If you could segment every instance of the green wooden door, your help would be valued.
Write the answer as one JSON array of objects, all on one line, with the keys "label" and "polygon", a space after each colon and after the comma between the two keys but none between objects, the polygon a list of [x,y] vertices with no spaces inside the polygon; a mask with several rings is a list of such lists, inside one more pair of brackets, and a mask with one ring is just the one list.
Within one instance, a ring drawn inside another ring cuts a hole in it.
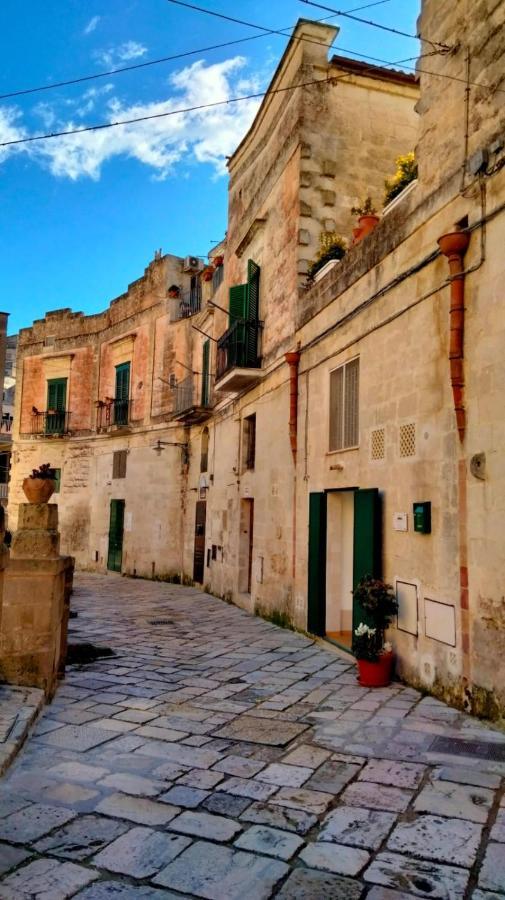
[{"label": "green wooden door", "polygon": [[324,635],[326,630],[326,544],[327,522],[327,497],[325,492],[311,493],[309,497],[309,532],[308,563],[308,607],[307,628],[309,632],[319,635]]},{"label": "green wooden door", "polygon": [[114,423],[120,425],[128,424],[129,391],[130,393],[130,362],[127,362],[116,366],[115,410]]},{"label": "green wooden door", "polygon": [[110,515],[109,538],[107,568],[112,571],[121,572],[124,523],[125,500],[110,500]]},{"label": "green wooden door", "polygon": [[[381,502],[378,488],[356,490],[354,496],[354,547],[353,570],[353,586],[354,588],[365,574],[380,578],[382,569]],[[367,623],[366,615],[356,601],[353,606],[353,632],[362,621]]]},{"label": "green wooden door", "polygon": [[51,434],[63,433],[65,430],[66,406],[67,378],[60,378],[58,379],[50,379],[47,383],[47,403],[46,432]]},{"label": "green wooden door", "polygon": [[209,406],[210,400],[210,368],[209,364],[210,360],[210,340],[208,339],[203,343],[202,364],[202,373],[201,396],[201,406],[205,407]]}]

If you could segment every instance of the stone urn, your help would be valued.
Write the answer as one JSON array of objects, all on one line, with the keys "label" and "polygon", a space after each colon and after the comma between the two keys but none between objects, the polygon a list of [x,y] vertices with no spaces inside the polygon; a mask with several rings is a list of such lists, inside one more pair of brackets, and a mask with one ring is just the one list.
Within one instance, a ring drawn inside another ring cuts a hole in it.
[{"label": "stone urn", "polygon": [[360,233],[358,238],[358,242],[374,230],[380,219],[377,215],[373,214],[367,214],[359,217],[359,223]]},{"label": "stone urn", "polygon": [[22,486],[26,497],[29,502],[38,504],[43,503],[47,503],[54,492],[56,487],[56,483],[55,479],[26,477],[23,481]]}]

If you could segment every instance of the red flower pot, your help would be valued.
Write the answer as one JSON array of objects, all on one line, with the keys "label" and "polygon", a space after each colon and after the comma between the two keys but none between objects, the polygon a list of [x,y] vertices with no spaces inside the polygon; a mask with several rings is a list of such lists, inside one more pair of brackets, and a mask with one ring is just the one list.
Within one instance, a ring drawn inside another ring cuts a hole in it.
[{"label": "red flower pot", "polygon": [[51,479],[40,479],[28,477],[23,480],[22,486],[26,497],[29,502],[38,504],[43,503],[47,503],[54,492],[57,483]]},{"label": "red flower pot", "polygon": [[367,215],[361,216],[359,218],[359,224],[361,231],[359,236],[359,240],[361,240],[375,228],[377,224],[380,220],[378,216],[371,214]]},{"label": "red flower pot", "polygon": [[357,659],[358,671],[358,681],[361,686],[370,687],[383,687],[387,686],[391,683],[394,658],[393,652],[381,654],[376,662],[362,659]]}]

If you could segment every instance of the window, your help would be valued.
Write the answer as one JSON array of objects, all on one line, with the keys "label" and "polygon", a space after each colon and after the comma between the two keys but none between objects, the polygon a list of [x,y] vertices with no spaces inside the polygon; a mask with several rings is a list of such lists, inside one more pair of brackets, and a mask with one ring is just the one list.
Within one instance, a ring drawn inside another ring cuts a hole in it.
[{"label": "window", "polygon": [[56,433],[61,433],[65,431],[66,409],[67,378],[60,378],[58,379],[50,379],[47,383],[47,401],[46,432],[51,434]]},{"label": "window", "polygon": [[115,370],[116,374],[115,396],[114,407],[114,420],[116,425],[124,425],[128,423],[129,417],[128,413],[129,407],[130,375],[130,361],[116,366]]},{"label": "window", "polygon": [[359,358],[357,358],[334,370],[330,374],[330,413],[329,436],[329,452],[357,447],[359,443]]},{"label": "window", "polygon": [[210,373],[209,369],[210,353],[210,339],[208,339],[203,343],[202,358],[202,373],[201,396],[201,407],[207,407],[210,405]]},{"label": "window", "polygon": [[127,456],[127,450],[113,451],[113,464],[112,477],[113,479],[122,478],[126,478]]},{"label": "window", "polygon": [[201,446],[201,460],[200,469],[201,473],[207,472],[208,468],[208,459],[209,437],[209,430],[206,426],[202,431]]},{"label": "window", "polygon": [[61,490],[61,468],[56,468],[54,469],[55,475],[55,487],[54,492],[58,494]]},{"label": "window", "polygon": [[242,465],[243,470],[253,470],[255,466],[256,426],[256,415],[254,414],[245,418],[244,417],[243,428]]}]

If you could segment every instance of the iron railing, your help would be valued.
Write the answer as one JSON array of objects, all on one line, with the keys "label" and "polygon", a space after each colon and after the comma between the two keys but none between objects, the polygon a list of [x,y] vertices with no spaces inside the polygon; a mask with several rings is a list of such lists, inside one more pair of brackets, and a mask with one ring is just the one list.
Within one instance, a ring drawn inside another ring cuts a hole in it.
[{"label": "iron railing", "polygon": [[188,290],[181,291],[180,296],[170,298],[170,315],[171,321],[175,321],[192,316],[200,311],[202,298],[201,284],[199,279],[196,284]]},{"label": "iron railing", "polygon": [[115,399],[110,401],[105,401],[99,404],[97,411],[97,426],[98,430],[122,427],[126,426],[131,423],[131,415],[132,403],[131,399],[121,400]]},{"label": "iron railing", "polygon": [[174,390],[174,414],[179,415],[196,407],[201,408],[209,408],[212,403],[212,386],[211,382],[212,376],[209,374],[188,375],[184,380],[177,384]]},{"label": "iron railing", "polygon": [[69,433],[70,429],[70,419],[71,413],[64,410],[49,410],[44,412],[37,412],[32,414],[32,434],[51,436],[60,436]]},{"label": "iron railing", "polygon": [[259,345],[260,323],[256,321],[251,322],[236,320],[217,342],[216,380],[222,377],[226,372],[235,367],[246,368],[257,368],[261,365],[258,351]]}]

